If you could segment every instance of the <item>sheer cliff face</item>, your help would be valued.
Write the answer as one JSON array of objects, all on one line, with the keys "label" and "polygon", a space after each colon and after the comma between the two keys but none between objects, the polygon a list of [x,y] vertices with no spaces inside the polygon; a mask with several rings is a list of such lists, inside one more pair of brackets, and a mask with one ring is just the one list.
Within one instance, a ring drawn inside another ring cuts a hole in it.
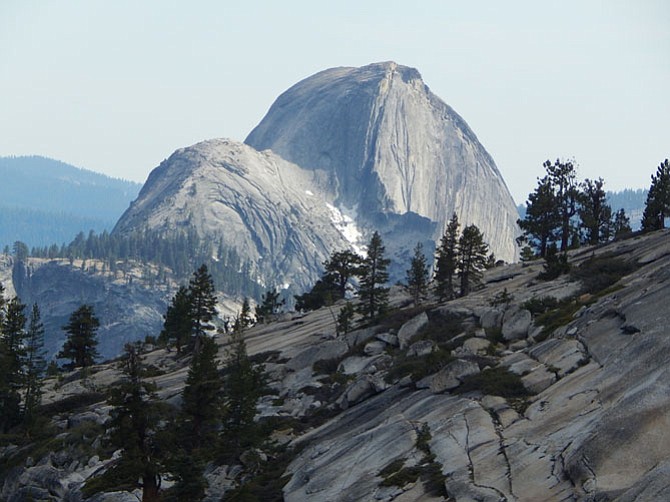
[{"label": "sheer cliff face", "polygon": [[366,216],[370,226],[378,225],[384,219],[380,215],[415,213],[435,222],[432,240],[439,239],[452,213],[456,212],[462,224],[475,223],[482,231],[497,257],[509,261],[516,259],[515,237],[517,213],[513,200],[493,161],[462,118],[428,89],[417,70],[392,63],[378,63],[359,68],[335,68],[321,72],[298,83],[279,97],[259,124],[244,141],[258,150],[269,149],[286,159],[305,168],[329,172],[329,185],[339,205],[358,209],[359,214]]},{"label": "sheer cliff face", "polygon": [[259,280],[268,285],[295,284],[299,289],[308,287],[321,270],[321,264],[333,250],[350,248],[350,244],[333,221],[332,211],[326,203],[329,199],[327,191],[319,182],[319,172],[304,170],[269,152],[259,152],[243,143],[222,139],[203,142],[177,151],[152,172],[137,199],[118,222],[114,232],[126,232],[146,227],[157,230],[175,231],[193,228],[202,236],[210,238],[215,247],[221,239],[226,246],[235,247],[242,256],[256,264]]}]

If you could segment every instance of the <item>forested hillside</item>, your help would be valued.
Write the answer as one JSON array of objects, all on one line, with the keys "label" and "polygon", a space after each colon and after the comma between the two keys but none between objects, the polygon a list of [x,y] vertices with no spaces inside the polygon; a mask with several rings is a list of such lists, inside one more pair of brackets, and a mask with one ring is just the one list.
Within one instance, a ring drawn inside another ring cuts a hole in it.
[{"label": "forested hillside", "polygon": [[141,186],[137,183],[113,178],[51,159],[37,156],[20,157],[0,157],[0,246],[10,245],[17,240],[32,246],[42,246],[58,243],[70,242],[79,231],[94,230],[98,232],[112,229],[119,217],[137,195]]}]

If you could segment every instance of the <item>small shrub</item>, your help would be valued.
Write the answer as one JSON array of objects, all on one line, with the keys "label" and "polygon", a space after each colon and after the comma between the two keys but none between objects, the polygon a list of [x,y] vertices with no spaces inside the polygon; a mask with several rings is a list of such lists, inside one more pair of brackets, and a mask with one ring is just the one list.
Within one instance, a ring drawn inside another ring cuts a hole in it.
[{"label": "small shrub", "polygon": [[566,325],[573,320],[575,313],[582,307],[578,302],[572,299],[567,299],[558,303],[557,307],[540,314],[535,320],[536,324],[544,327],[539,336],[536,337],[536,341],[542,341],[548,338],[554,330]]},{"label": "small shrub", "polygon": [[405,467],[386,478],[381,482],[381,486],[397,486],[401,488],[411,483],[415,483],[419,478],[421,472],[420,468],[416,466]]},{"label": "small shrub", "polygon": [[385,376],[385,380],[389,383],[405,376],[410,375],[413,381],[418,381],[426,376],[437,372],[454,359],[448,350],[438,348],[426,356],[400,356],[395,360],[393,365]]},{"label": "small shrub", "polygon": [[529,394],[528,390],[524,387],[520,377],[503,367],[487,368],[480,373],[466,377],[461,385],[455,391],[459,393],[464,393],[474,391],[479,391],[484,394],[501,396],[507,398],[516,398],[528,396]]},{"label": "small shrub", "polygon": [[540,298],[533,298],[528,300],[522,304],[522,308],[523,308],[531,312],[533,316],[544,313],[551,309],[555,309],[559,303],[557,299],[553,297],[549,296],[545,296]]},{"label": "small shrub", "polygon": [[582,293],[595,294],[601,293],[612,286],[623,277],[635,271],[637,267],[634,263],[628,262],[608,254],[594,257],[584,262],[572,271],[571,276],[582,283]]},{"label": "small shrub", "polygon": [[490,306],[495,307],[499,306],[508,305],[514,300],[514,296],[508,293],[507,288],[504,288],[502,292],[498,292],[489,302]]},{"label": "small shrub", "polygon": [[568,262],[567,254],[558,252],[555,244],[548,248],[545,258],[544,271],[537,276],[542,280],[549,281],[557,278],[561,275],[568,273],[571,268]]},{"label": "small shrub", "polygon": [[403,468],[405,461],[404,459],[396,459],[385,467],[380,471],[379,476],[386,479],[393,474],[399,471]]}]

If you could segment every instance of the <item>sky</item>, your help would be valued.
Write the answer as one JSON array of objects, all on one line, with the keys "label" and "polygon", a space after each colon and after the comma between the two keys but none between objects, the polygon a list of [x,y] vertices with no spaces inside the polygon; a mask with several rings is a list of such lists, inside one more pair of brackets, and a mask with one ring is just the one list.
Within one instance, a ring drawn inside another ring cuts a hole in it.
[{"label": "sky", "polygon": [[398,1],[393,0],[277,1],[62,0],[57,2],[23,0],[0,0],[0,155],[42,155],[117,177],[144,182],[150,171],[175,150],[209,138],[226,137],[242,141],[265,114],[276,97],[296,82],[326,68],[392,61],[419,69],[427,86],[465,119],[496,163],[517,203],[523,203],[543,173],[542,162],[558,158],[574,160],[580,178],[603,178],[609,190],[649,187],[651,174],[670,153],[670,4],[667,0],[459,1],[446,0]]}]

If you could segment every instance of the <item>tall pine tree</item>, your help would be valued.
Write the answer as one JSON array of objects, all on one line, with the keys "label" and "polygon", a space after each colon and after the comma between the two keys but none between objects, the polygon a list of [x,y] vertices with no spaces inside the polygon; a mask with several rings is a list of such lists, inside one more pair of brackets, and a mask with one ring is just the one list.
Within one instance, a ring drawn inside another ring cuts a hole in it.
[{"label": "tall pine tree", "polygon": [[358,306],[359,311],[365,318],[373,318],[379,315],[386,309],[388,302],[388,288],[384,286],[388,280],[388,267],[391,261],[384,257],[385,249],[379,233],[375,231],[368,245],[367,254],[360,268],[360,281],[359,294],[360,302]]},{"label": "tall pine tree", "polygon": [[256,444],[259,436],[254,418],[256,414],[258,400],[262,394],[265,378],[261,367],[255,367],[248,356],[244,336],[244,330],[238,322],[236,328],[232,334],[231,347],[228,353],[224,372],[226,376],[223,395],[225,411],[223,430],[223,440],[229,454],[238,454],[242,449]]},{"label": "tall pine tree", "polygon": [[427,293],[429,273],[426,258],[423,252],[423,246],[421,242],[418,242],[414,250],[414,255],[411,260],[410,267],[406,272],[407,288],[412,298],[415,305],[419,305]]},{"label": "tall pine tree", "polygon": [[659,165],[656,172],[652,177],[652,182],[648,193],[642,220],[642,231],[648,231],[657,230],[665,228],[665,219],[670,216],[670,161],[667,159]]},{"label": "tall pine tree", "polygon": [[110,441],[114,447],[122,450],[121,456],[106,475],[130,490],[136,487],[142,487],[142,502],[152,502],[160,500],[159,492],[161,476],[166,469],[162,459],[165,455],[158,441],[161,416],[157,398],[155,394],[156,386],[144,379],[145,370],[141,354],[142,348],[140,343],[126,344],[120,365],[124,376],[121,382],[112,389],[108,401],[112,406],[110,426]]},{"label": "tall pine tree", "polygon": [[476,225],[470,225],[465,227],[459,241],[459,272],[461,295],[464,296],[468,295],[481,279],[483,272],[486,267],[488,251],[488,246],[485,242],[482,234]]},{"label": "tall pine tree", "polygon": [[216,327],[212,324],[212,320],[216,317],[216,311],[215,307],[217,302],[213,280],[208,271],[207,266],[203,264],[194,273],[189,285],[190,311],[190,317],[192,325],[192,332],[194,339],[194,350],[197,354],[202,345],[202,340],[207,333],[213,331]]},{"label": "tall pine tree", "polygon": [[181,350],[190,346],[192,327],[191,316],[191,301],[188,289],[184,286],[181,286],[174,295],[164,317],[164,323],[163,328],[159,336],[159,341],[166,345],[174,345],[179,355],[183,351]]},{"label": "tall pine tree", "polygon": [[24,306],[16,296],[6,303],[2,294],[3,288],[0,292],[0,304],[2,308],[0,318],[0,431],[7,433],[10,428],[18,424],[20,420],[20,389],[24,384],[23,363],[25,355],[24,342],[25,333],[24,329],[26,320],[24,312]]},{"label": "tall pine tree", "polygon": [[25,360],[25,388],[23,412],[24,419],[24,423],[29,427],[33,424],[36,417],[37,410],[41,402],[42,390],[42,381],[46,366],[44,346],[44,328],[41,318],[41,314],[37,304],[33,304],[32,310],[30,315],[25,344],[26,355]]},{"label": "tall pine tree", "polygon": [[96,348],[98,343],[97,338],[97,330],[100,324],[99,320],[95,315],[92,306],[84,304],[71,314],[68,324],[63,327],[68,336],[61,350],[56,357],[70,360],[70,363],[66,365],[69,369],[80,368],[86,368],[92,366],[99,355]]},{"label": "tall pine tree", "polygon": [[453,299],[454,295],[454,289],[453,278],[457,271],[458,259],[458,245],[459,223],[456,213],[453,213],[452,217],[446,229],[436,253],[435,276],[434,276],[436,292],[440,301]]}]

